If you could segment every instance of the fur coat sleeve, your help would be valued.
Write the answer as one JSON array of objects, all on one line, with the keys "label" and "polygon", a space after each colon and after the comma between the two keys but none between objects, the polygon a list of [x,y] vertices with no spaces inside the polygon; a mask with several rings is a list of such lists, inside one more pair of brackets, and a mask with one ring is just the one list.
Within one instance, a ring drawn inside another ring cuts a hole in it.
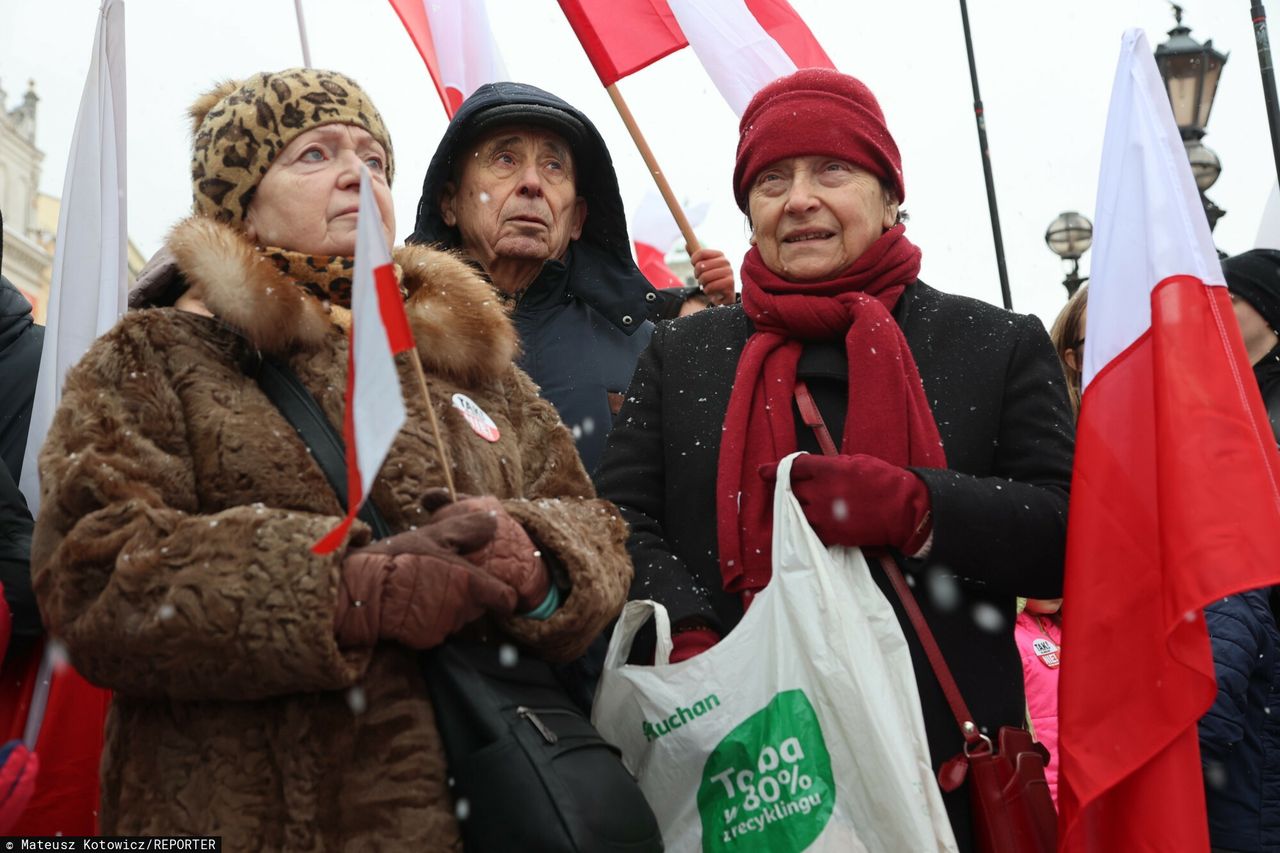
[{"label": "fur coat sleeve", "polygon": [[196,429],[175,390],[183,366],[164,361],[149,331],[160,327],[159,311],[131,314],[98,342],[68,376],[62,402],[40,457],[42,502],[33,545],[34,583],[49,631],[66,643],[74,664],[91,681],[124,694],[189,699],[250,699],[347,687],[356,681],[367,663],[369,651],[340,651],[334,638],[333,617],[341,554],[317,557],[309,547],[340,519],[333,516],[247,504],[205,514],[196,493],[197,471],[187,432]]},{"label": "fur coat sleeve", "polygon": [[524,373],[513,371],[506,385],[524,462],[523,478],[526,485],[522,499],[504,501],[505,509],[520,522],[540,548],[554,557],[568,571],[569,593],[559,609],[546,622],[517,617],[504,621],[505,631],[549,661],[562,662],[579,658],[622,608],[632,577],[632,563],[626,551],[627,528],[613,504],[595,497],[595,491],[576,452],[570,433],[563,427],[552,405],[538,397],[536,388]]}]

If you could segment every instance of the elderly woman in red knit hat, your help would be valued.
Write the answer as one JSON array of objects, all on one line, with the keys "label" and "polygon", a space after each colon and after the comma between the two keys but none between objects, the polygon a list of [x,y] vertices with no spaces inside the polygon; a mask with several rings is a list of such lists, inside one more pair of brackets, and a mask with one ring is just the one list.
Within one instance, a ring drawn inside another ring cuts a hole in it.
[{"label": "elderly woman in red knit hat", "polygon": [[[636,570],[632,598],[653,598],[667,607],[675,632],[673,662],[700,653],[730,631],[771,576],[772,476],[779,459],[800,449],[792,471],[793,488],[815,532],[830,546],[855,546],[891,554],[913,582],[921,608],[981,729],[1021,725],[1024,713],[1021,667],[1013,636],[1016,596],[1059,597],[1074,430],[1061,370],[1042,323],[920,282],[921,250],[908,239],[901,209],[905,191],[900,155],[873,94],[857,79],[829,70],[807,69],[776,81],[756,95],[742,117],[734,178],[735,197],[750,222],[752,247],[742,263],[742,305],[714,308],[659,328],[639,364],[597,477],[601,494],[618,504],[631,527],[629,548]],[[962,750],[962,737],[922,649],[882,571],[876,579],[897,611],[912,652],[934,769]],[[796,386],[807,387],[839,452],[827,456],[796,405]],[[944,797],[961,850],[973,845],[965,787]]]}]

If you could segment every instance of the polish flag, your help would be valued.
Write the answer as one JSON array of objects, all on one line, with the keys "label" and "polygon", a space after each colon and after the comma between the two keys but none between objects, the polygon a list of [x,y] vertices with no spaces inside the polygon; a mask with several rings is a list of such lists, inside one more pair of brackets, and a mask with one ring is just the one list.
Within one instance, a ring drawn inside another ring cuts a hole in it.
[{"label": "polish flag", "polygon": [[605,87],[682,47],[690,45],[721,94],[739,116],[755,92],[777,78],[806,67],[835,67],[798,13],[784,0],[559,0],[562,7]]},{"label": "polish flag", "polygon": [[415,348],[367,168],[362,166],[352,289],[352,314],[344,424],[344,436],[348,474],[348,512],[343,521],[312,547],[313,552],[322,555],[331,553],[344,543],[350,527],[371,488],[389,450],[407,417],[394,355]]},{"label": "polish flag", "polygon": [[1078,429],[1069,521],[1063,633],[1070,647],[1060,679],[1060,850],[1204,850],[1209,846],[1196,724],[1215,697],[1214,665],[1201,608],[1223,595],[1280,582],[1280,459],[1245,352],[1192,174],[1148,41],[1139,29],[1125,34],[1110,107],[1100,175],[1084,363],[1084,391]]},{"label": "polish flag", "polygon": [[724,99],[737,115],[741,116],[754,94],[774,80],[806,67],[836,68],[798,13],[784,0],[668,0],[669,5],[691,47]]},{"label": "polish flag", "polygon": [[[126,145],[126,81],[124,4],[118,0],[105,0],[100,7],[89,68],[77,116],[64,180],[41,361],[19,485],[34,516],[40,504],[37,458],[61,398],[64,377],[98,336],[111,329],[127,308]],[[110,693],[88,683],[68,664],[59,644],[46,637],[25,649],[10,649],[0,670],[0,743],[19,737],[39,759],[34,791],[25,809],[4,831],[20,836],[96,835],[99,798],[99,765]]]},{"label": "polish flag", "polygon": [[483,84],[509,79],[505,67],[494,40],[483,0],[389,0],[397,13],[422,57],[450,119],[466,98]]},{"label": "polish flag", "polygon": [[[637,266],[653,286],[660,289],[687,286],[666,263],[665,254],[680,239],[680,230],[664,200],[657,192],[650,189],[630,216],[631,233]],[[697,228],[705,218],[709,205],[705,202],[684,208],[691,227]]]},{"label": "polish flag", "polygon": [[675,51],[686,46],[687,42],[665,0],[559,0],[560,6],[588,56],[603,85],[607,87]]}]

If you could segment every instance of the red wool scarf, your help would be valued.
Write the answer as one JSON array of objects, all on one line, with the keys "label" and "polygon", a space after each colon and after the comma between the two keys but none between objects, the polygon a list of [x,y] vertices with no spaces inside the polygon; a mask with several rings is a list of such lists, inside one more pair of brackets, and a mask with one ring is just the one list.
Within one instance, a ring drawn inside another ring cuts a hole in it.
[{"label": "red wool scarf", "polygon": [[842,276],[826,282],[787,282],[766,268],[756,247],[747,252],[741,272],[743,307],[756,326],[740,357],[725,420],[717,474],[717,510],[719,554],[724,588],[731,593],[764,589],[771,576],[773,489],[759,476],[759,466],[778,461],[797,449],[793,403],[798,361],[805,342],[844,340],[848,355],[850,391],[840,450],[845,454],[866,453],[900,466],[946,467],[940,437],[911,352],[899,326],[890,313],[906,286],[918,277],[921,251],[905,237],[903,225],[896,225],[870,246]]}]

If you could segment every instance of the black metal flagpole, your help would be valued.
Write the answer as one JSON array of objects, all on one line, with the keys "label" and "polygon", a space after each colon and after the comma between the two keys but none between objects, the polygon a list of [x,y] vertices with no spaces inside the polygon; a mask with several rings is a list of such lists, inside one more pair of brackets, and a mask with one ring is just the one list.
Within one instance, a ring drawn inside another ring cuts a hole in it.
[{"label": "black metal flagpole", "polygon": [[1267,31],[1266,14],[1261,0],[1252,0],[1251,10],[1260,69],[1275,163],[1277,172],[1277,179],[1280,180],[1280,105],[1277,98],[1277,91]]},{"label": "black metal flagpole", "polygon": [[972,41],[968,17],[966,0],[960,0],[960,5],[974,99],[974,109],[980,148],[982,158],[996,257],[1004,307],[1012,311],[1012,300],[1005,260],[1002,237],[995,194],[991,163],[985,125],[984,112],[980,94]]}]

